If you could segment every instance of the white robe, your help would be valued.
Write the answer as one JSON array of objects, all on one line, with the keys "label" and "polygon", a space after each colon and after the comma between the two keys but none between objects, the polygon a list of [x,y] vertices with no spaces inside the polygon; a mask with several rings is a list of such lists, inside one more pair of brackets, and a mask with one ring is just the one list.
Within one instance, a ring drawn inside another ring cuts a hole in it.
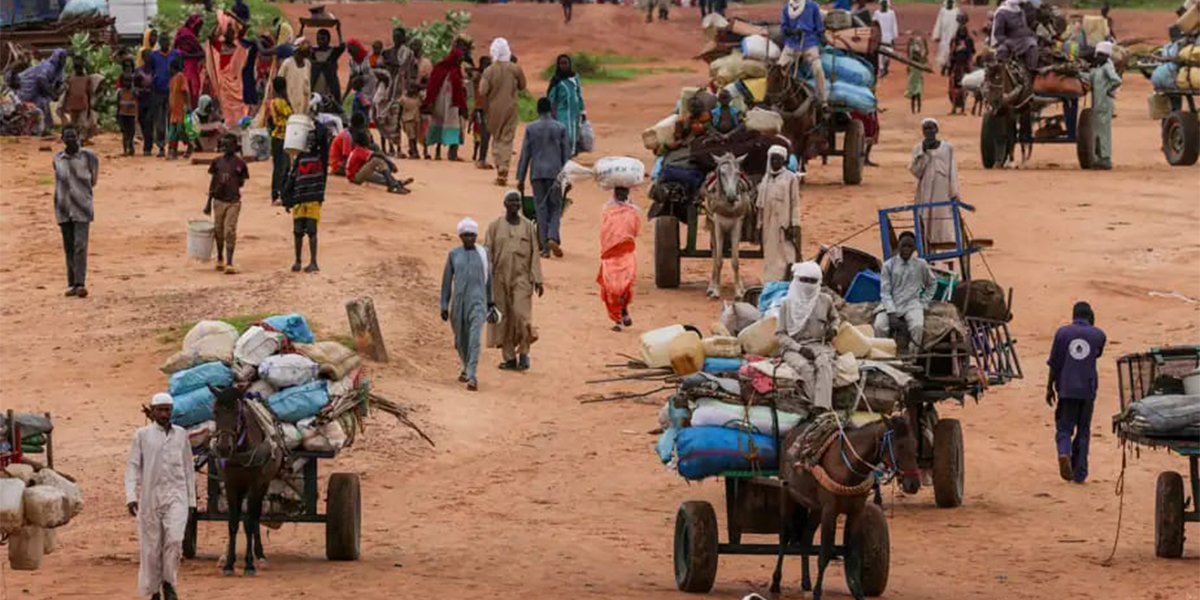
[{"label": "white robe", "polygon": [[787,266],[799,260],[796,244],[786,238],[785,233],[789,227],[800,227],[800,176],[784,168],[778,175],[765,175],[759,186],[756,202],[759,212],[762,225],[762,247],[764,255],[763,282],[778,281],[786,279]]},{"label": "white robe", "polygon": [[948,63],[951,43],[959,28],[958,17],[961,12],[957,5],[951,9],[946,9],[943,3],[931,34],[931,39],[939,45],[935,58],[936,64],[939,69]]},{"label": "white robe", "polygon": [[188,518],[188,509],[196,506],[195,470],[186,429],[173,425],[168,433],[157,423],[138,429],[131,446],[125,477],[126,502],[138,502],[138,526],[140,553],[138,581],[138,594],[144,598],[158,593],[163,582],[176,586],[179,562],[182,554],[182,543]]},{"label": "white robe", "polygon": [[[950,142],[942,140],[938,148],[927,152],[923,148],[923,144],[919,143],[914,147],[910,169],[917,179],[915,203],[928,203],[945,201],[959,197],[960,191],[953,146]],[[928,244],[939,244],[954,243],[956,238],[951,207],[945,206],[932,209],[921,210],[921,215],[924,241]]]}]

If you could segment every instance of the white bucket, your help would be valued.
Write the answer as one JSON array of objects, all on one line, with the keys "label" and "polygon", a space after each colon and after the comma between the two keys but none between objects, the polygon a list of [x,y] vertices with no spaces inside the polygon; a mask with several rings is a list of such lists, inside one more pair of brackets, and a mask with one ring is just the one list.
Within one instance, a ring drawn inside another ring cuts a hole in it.
[{"label": "white bucket", "polygon": [[190,220],[187,225],[187,253],[189,257],[203,261],[211,260],[215,247],[214,224],[207,220]]},{"label": "white bucket", "polygon": [[312,119],[306,115],[292,115],[287,122],[284,144],[284,148],[288,153],[293,155],[302,152],[307,148],[308,142],[308,135],[315,128]]}]

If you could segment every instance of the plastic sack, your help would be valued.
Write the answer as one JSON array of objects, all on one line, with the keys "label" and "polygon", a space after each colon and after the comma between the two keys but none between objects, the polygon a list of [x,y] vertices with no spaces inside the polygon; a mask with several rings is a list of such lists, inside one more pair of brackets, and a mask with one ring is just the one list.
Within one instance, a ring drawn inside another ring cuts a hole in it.
[{"label": "plastic sack", "polygon": [[765,62],[747,59],[743,57],[740,51],[736,50],[727,56],[715,60],[710,63],[710,77],[723,86],[737,80],[763,78],[767,76],[767,66]]},{"label": "plastic sack", "polygon": [[35,485],[24,489],[22,501],[25,521],[29,526],[54,528],[66,524],[71,519],[69,500],[63,492],[52,486]]},{"label": "plastic sack", "polygon": [[732,336],[736,336],[745,329],[761,319],[761,314],[754,306],[744,302],[731,302],[725,301],[718,320]]},{"label": "plastic sack", "polygon": [[752,434],[723,427],[704,427],[692,426],[680,431],[675,441],[678,458],[678,471],[685,479],[696,480],[719,474],[726,471],[759,469],[772,470],[776,468],[778,460],[776,454],[773,438],[765,435]]},{"label": "plastic sack", "polygon": [[174,396],[171,422],[185,428],[213,419],[213,404],[215,397],[207,387],[201,387],[189,392],[178,396]]},{"label": "plastic sack", "polygon": [[296,312],[288,315],[279,315],[268,317],[262,321],[272,328],[282,333],[293,343],[311,344],[314,340],[313,334],[305,318]]},{"label": "plastic sack", "polygon": [[645,169],[643,163],[635,158],[619,156],[615,157],[605,157],[598,160],[594,168],[597,183],[601,189],[609,190],[618,187],[630,188],[640,186],[645,181]]},{"label": "plastic sack", "polygon": [[747,112],[745,123],[747,128],[754,131],[768,135],[774,135],[779,133],[783,125],[783,119],[777,112],[766,109],[756,107]]},{"label": "plastic sack", "polygon": [[200,135],[199,128],[197,124],[197,119],[193,113],[185,113],[183,118],[182,129],[187,139],[188,140],[193,141],[198,140]]},{"label": "plastic sack", "polygon": [[761,61],[777,61],[781,52],[779,47],[764,36],[758,35],[752,35],[743,38],[741,42],[741,53],[745,59]]},{"label": "plastic sack", "polygon": [[8,535],[21,528],[24,523],[24,515],[22,501],[26,485],[22,480],[13,478],[0,479],[0,533]]},{"label": "plastic sack", "polygon": [[201,364],[220,361],[228,364],[233,361],[233,349],[238,337],[237,330],[226,322],[212,320],[205,320],[199,322],[189,330],[182,343],[181,350],[164,361],[159,369],[168,375]]},{"label": "plastic sack", "polygon": [[104,16],[109,14],[108,4],[103,0],[70,0],[63,8],[59,16],[59,21],[67,21],[96,16]]},{"label": "plastic sack", "polygon": [[297,425],[289,423],[280,423],[279,428],[283,438],[285,446],[288,450],[293,450],[299,447],[303,441],[303,434]]},{"label": "plastic sack", "polygon": [[835,82],[840,81],[859,86],[870,88],[875,84],[874,69],[870,62],[856,55],[835,49],[827,49],[821,52],[821,64],[827,80]]},{"label": "plastic sack", "polygon": [[643,145],[647,150],[658,151],[661,146],[668,146],[674,143],[675,126],[679,118],[678,114],[673,114],[661,120],[653,126],[643,131],[642,136]]},{"label": "plastic sack", "polygon": [[316,452],[334,452],[340,449],[346,444],[348,437],[340,419],[335,419],[315,429],[310,429],[305,433],[302,445],[305,450]]},{"label": "plastic sack", "polygon": [[246,364],[257,366],[268,357],[277,353],[282,345],[284,334],[277,332],[270,332],[259,326],[252,326],[246,330],[237,341],[234,348],[234,358]]},{"label": "plastic sack", "polygon": [[579,124],[578,133],[576,141],[576,153],[584,153],[593,151],[595,143],[595,133],[590,121],[586,120],[582,120]]},{"label": "plastic sack", "polygon": [[324,341],[313,344],[298,344],[294,347],[298,353],[311,359],[319,365],[319,372],[325,374],[326,378],[334,380],[341,379],[361,365],[362,359],[355,351],[338,342],[332,341]]},{"label": "plastic sack", "polygon": [[229,386],[233,381],[233,374],[229,367],[218,362],[204,364],[173,374],[170,378],[167,391],[173,396],[181,395],[209,385],[220,387]]},{"label": "plastic sack", "polygon": [[281,389],[305,384],[318,377],[318,364],[308,357],[298,354],[271,355],[259,365],[258,370],[259,377],[277,389]]},{"label": "plastic sack", "polygon": [[728,336],[714,336],[702,339],[706,359],[711,358],[740,358],[742,350],[741,346],[736,337]]},{"label": "plastic sack", "polygon": [[[691,423],[693,427],[706,426],[715,426],[746,431],[766,435],[772,435],[772,419],[770,406],[750,406],[747,420],[746,406],[709,399],[700,399],[691,415]],[[780,436],[784,436],[803,420],[804,416],[792,413],[776,411]]]},{"label": "plastic sack", "polygon": [[69,511],[69,518],[76,516],[83,511],[83,498],[81,490],[77,485],[51,469],[45,468],[32,475],[30,485],[49,487],[54,488],[61,492],[68,501]]},{"label": "plastic sack", "polygon": [[1178,64],[1174,63],[1163,63],[1156,67],[1151,76],[1151,83],[1155,89],[1174,89],[1176,86],[1176,81],[1179,70]]},{"label": "plastic sack", "polygon": [[842,81],[835,81],[830,87],[829,101],[831,105],[848,107],[856,110],[868,112],[876,110],[876,98],[869,88],[858,86]]},{"label": "plastic sack", "polygon": [[965,75],[962,80],[962,86],[965,90],[974,92],[980,90],[985,80],[986,74],[985,69],[977,69]]},{"label": "plastic sack", "polygon": [[769,311],[776,310],[776,315],[778,306],[786,296],[791,282],[783,281],[773,281],[765,284],[762,291],[759,296],[757,309],[766,317]]},{"label": "plastic sack", "polygon": [[314,416],[329,402],[327,384],[324,380],[318,380],[306,384],[279,391],[267,399],[267,404],[275,416],[281,421],[294,423],[303,419]]}]

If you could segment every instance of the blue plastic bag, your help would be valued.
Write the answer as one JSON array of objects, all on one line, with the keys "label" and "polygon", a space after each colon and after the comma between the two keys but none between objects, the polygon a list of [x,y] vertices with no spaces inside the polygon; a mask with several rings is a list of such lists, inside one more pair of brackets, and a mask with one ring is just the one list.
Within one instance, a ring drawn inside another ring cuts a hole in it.
[{"label": "blue plastic bag", "polygon": [[218,362],[207,363],[174,373],[169,379],[168,391],[173,397],[189,393],[195,390],[205,388],[209,385],[220,387],[229,386],[233,381],[233,373],[224,363]]},{"label": "blue plastic bag", "polygon": [[869,88],[855,85],[842,81],[835,81],[830,87],[829,103],[833,106],[844,106],[861,111],[867,112],[876,110],[876,98]]},{"label": "blue plastic bag", "polygon": [[283,422],[294,423],[303,419],[314,416],[327,404],[329,399],[326,380],[317,380],[306,384],[285,389],[270,396],[267,401],[268,406],[275,415]]},{"label": "blue plastic bag", "polygon": [[783,299],[786,295],[790,286],[790,281],[773,281],[765,284],[762,292],[760,293],[758,301],[758,309],[761,314],[765,314],[775,302]]},{"label": "blue plastic bag", "polygon": [[864,59],[841,50],[833,49],[827,49],[821,52],[821,63],[827,79],[834,82],[841,81],[855,85],[869,88],[875,85],[874,71],[871,64]]},{"label": "blue plastic bag", "polygon": [[1178,68],[1178,64],[1174,63],[1164,63],[1156,67],[1152,74],[1151,79],[1152,84],[1155,89],[1175,89],[1177,82]]},{"label": "blue plastic bag", "polygon": [[[687,427],[678,433],[675,443],[678,456],[678,471],[685,479],[698,480],[732,470],[773,470],[777,468],[778,460],[772,437],[716,426]],[[751,460],[752,454],[757,460]]]},{"label": "blue plastic bag", "polygon": [[295,343],[310,344],[314,342],[313,334],[304,317],[296,312],[288,315],[279,315],[268,317],[262,321],[272,328],[283,333],[291,342]]},{"label": "blue plastic bag", "polygon": [[213,405],[215,397],[207,387],[200,387],[189,392],[174,396],[171,419],[172,423],[186,428],[213,419]]},{"label": "blue plastic bag", "polygon": [[717,374],[722,373],[735,373],[739,370],[743,363],[742,358],[718,357],[707,357],[704,361],[702,370],[707,373]]}]

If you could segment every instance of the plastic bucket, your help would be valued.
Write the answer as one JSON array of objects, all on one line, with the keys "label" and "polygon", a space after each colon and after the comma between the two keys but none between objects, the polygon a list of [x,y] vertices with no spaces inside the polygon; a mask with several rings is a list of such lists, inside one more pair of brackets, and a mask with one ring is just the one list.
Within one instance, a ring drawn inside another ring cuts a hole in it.
[{"label": "plastic bucket", "polygon": [[294,155],[304,151],[307,147],[309,133],[315,128],[312,119],[305,115],[292,115],[287,122],[284,144],[284,149],[290,154]]},{"label": "plastic bucket", "polygon": [[203,261],[211,260],[215,246],[214,224],[207,220],[190,220],[187,225],[187,253],[189,257]]}]

